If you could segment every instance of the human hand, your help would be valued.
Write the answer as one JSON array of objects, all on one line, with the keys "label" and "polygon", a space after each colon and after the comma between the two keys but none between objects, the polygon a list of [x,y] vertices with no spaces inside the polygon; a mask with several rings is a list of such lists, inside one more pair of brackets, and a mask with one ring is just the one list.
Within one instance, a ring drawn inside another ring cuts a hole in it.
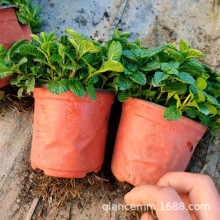
[{"label": "human hand", "polygon": [[[166,174],[158,181],[157,185],[145,185],[136,187],[125,196],[125,202],[130,205],[147,205],[155,207],[156,213],[159,220],[189,220],[193,219],[202,220],[220,220],[220,198],[218,193],[211,178],[205,175],[188,173],[182,172],[172,172]],[[186,205],[187,201],[195,207],[199,207],[199,210],[194,210],[190,214],[187,209],[183,206],[180,205],[185,203]],[[146,213],[142,216],[142,220],[153,220],[154,218],[150,214]],[[170,204],[171,209],[168,210],[166,204]],[[181,206],[172,206],[172,204],[176,204]],[[181,198],[182,195],[183,201]]]}]

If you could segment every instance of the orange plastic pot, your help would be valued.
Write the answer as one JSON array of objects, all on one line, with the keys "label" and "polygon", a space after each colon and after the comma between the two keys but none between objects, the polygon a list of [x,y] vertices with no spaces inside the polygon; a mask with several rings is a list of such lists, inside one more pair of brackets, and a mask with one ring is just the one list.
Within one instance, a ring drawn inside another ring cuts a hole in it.
[{"label": "orange plastic pot", "polygon": [[117,179],[123,182],[125,181],[135,186],[146,184],[156,184],[158,181],[165,173],[173,171],[184,171],[195,149],[197,144],[204,134],[207,129],[206,127],[186,117],[182,117],[178,120],[174,121],[169,121],[163,118],[165,108],[143,100],[133,98],[129,98],[122,106],[122,113],[117,135],[114,150],[111,167],[113,173]]},{"label": "orange plastic pot", "polygon": [[20,23],[19,23],[15,12],[15,8],[12,6],[3,6],[1,7],[0,8],[0,44],[3,44],[6,49],[8,50],[13,42],[24,39],[28,39],[29,40],[31,39],[30,34],[32,33],[29,27],[25,25],[20,25]]},{"label": "orange plastic pot", "polygon": [[87,94],[84,97],[80,98],[73,94],[71,91],[58,95],[50,93],[47,88],[35,88],[34,93],[35,100],[34,123],[34,127],[31,154],[31,164],[33,169],[42,169],[46,175],[58,177],[71,178],[81,178],[90,172],[98,172],[101,168],[104,158],[106,139],[108,127],[108,122],[111,110],[111,108],[115,95],[100,92],[96,92],[97,100],[93,101]]},{"label": "orange plastic pot", "polygon": [[6,78],[0,78],[0,88],[1,88],[9,84],[12,77],[13,76],[10,76]]}]

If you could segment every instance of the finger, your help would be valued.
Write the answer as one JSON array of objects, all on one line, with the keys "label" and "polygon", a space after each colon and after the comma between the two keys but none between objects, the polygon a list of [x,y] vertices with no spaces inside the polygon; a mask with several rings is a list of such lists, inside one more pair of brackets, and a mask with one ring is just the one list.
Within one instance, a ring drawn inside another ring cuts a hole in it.
[{"label": "finger", "polygon": [[[130,205],[143,205],[143,204],[155,210],[157,215],[158,219],[172,219],[185,220],[189,220],[191,219],[189,214],[185,208],[181,210],[173,210],[172,208],[172,204],[176,203],[178,204],[182,203],[183,207],[185,205],[184,204],[179,196],[176,191],[171,188],[167,187],[161,187],[153,185],[146,185],[144,186],[140,186],[135,188],[127,194],[125,196],[125,202]],[[167,208],[167,204],[171,205],[170,206],[169,209]]]},{"label": "finger", "polygon": [[213,182],[209,177],[205,175],[188,173],[182,172],[172,172],[165,175],[158,181],[157,186],[165,186],[174,188],[179,194],[189,194],[189,199],[192,204],[196,205],[196,211],[194,208],[194,212],[197,218],[201,220],[206,219],[220,219],[220,198]]},{"label": "finger", "polygon": [[154,218],[149,214],[148,213],[144,213],[141,218],[141,220],[154,220]]}]

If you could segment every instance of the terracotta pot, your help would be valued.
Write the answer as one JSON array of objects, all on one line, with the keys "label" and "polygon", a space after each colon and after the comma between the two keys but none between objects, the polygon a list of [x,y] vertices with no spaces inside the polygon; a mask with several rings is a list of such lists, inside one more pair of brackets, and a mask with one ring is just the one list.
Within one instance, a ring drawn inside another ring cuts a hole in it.
[{"label": "terracotta pot", "polygon": [[25,25],[20,25],[20,23],[19,23],[15,12],[15,8],[12,6],[2,6],[4,7],[0,7],[0,43],[4,45],[4,47],[8,50],[13,42],[24,39],[28,39],[29,40],[31,39],[30,34],[32,33],[29,27]]},{"label": "terracotta pot", "polygon": [[20,26],[22,30],[23,34],[25,38],[25,39],[30,40],[33,38],[30,36],[32,34],[32,30],[29,28],[30,27],[24,24],[21,24],[20,22]]},{"label": "terracotta pot", "polygon": [[108,127],[108,122],[111,110],[111,107],[115,96],[111,94],[96,92],[97,100],[93,101],[87,94],[84,97],[80,98],[73,94],[71,91],[58,95],[50,93],[47,88],[35,88],[34,94],[35,100],[34,123],[34,127],[31,154],[31,164],[34,169],[42,169],[46,175],[58,177],[71,178],[80,178],[86,176],[87,173],[92,172],[98,172],[101,168],[104,158],[106,139]]},{"label": "terracotta pot", "polygon": [[129,98],[122,106],[122,113],[117,135],[114,150],[112,161],[112,171],[116,178],[121,181],[125,181],[135,186],[146,184],[156,184],[158,181],[165,173],[173,171],[184,171],[195,149],[197,144],[204,134],[207,129],[206,127],[186,117],[182,117],[178,120],[174,121],[167,121],[163,116],[165,109],[164,107],[142,100],[133,98]]},{"label": "terracotta pot", "polygon": [[13,76],[10,76],[6,78],[0,78],[0,88],[1,88],[9,84],[12,77]]}]

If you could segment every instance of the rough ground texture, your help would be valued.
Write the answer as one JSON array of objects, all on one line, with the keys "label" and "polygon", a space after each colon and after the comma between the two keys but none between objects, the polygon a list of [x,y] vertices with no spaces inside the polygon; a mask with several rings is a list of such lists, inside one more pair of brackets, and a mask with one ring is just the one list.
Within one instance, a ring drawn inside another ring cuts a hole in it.
[{"label": "rough ground texture", "polygon": [[[40,4],[42,11],[42,17],[45,21],[42,29],[48,32],[55,30],[59,36],[63,33],[65,28],[72,28],[84,34],[101,41],[105,41],[115,28],[125,31],[132,32],[132,38],[140,38],[142,43],[147,46],[151,47],[165,44],[167,42],[172,42],[176,43],[181,39],[187,40],[192,46],[201,50],[208,56],[203,61],[219,72],[220,72],[220,0],[187,0],[183,1],[173,0],[101,0],[103,1],[93,0],[76,1],[68,0],[61,1],[59,0],[33,0],[34,3]],[[38,188],[42,188],[41,182],[36,184],[36,179],[40,178],[44,175],[33,173],[30,168],[29,153],[31,142],[33,109],[26,111],[18,111],[13,108],[4,108],[4,103],[0,102],[1,111],[0,124],[0,220],[25,219],[28,212],[34,199],[40,195]],[[124,183],[120,187],[118,182],[114,180],[110,174],[110,159],[108,156],[104,168],[104,177],[108,179],[110,188],[106,190],[105,184],[95,183],[91,182],[90,176],[86,178],[83,184],[83,191],[79,194],[82,198],[69,199],[60,209],[55,209],[56,201],[54,197],[46,197],[44,192],[38,204],[36,211],[33,216],[33,219],[75,219],[79,220],[92,219],[110,219],[114,220],[135,219],[140,219],[136,213],[122,212],[107,212],[102,210],[102,204],[123,202],[124,193],[131,188]],[[209,135],[201,141],[196,150],[187,170],[193,172],[201,172],[211,176],[219,190],[220,174],[220,144],[219,139],[213,138]],[[109,137],[106,155],[111,155],[114,139],[114,134],[109,134]],[[117,129],[117,123],[113,123],[111,128]],[[120,108],[120,104],[116,104],[116,108]],[[118,120],[121,115],[117,115]],[[41,199],[45,196],[45,200]]]}]

